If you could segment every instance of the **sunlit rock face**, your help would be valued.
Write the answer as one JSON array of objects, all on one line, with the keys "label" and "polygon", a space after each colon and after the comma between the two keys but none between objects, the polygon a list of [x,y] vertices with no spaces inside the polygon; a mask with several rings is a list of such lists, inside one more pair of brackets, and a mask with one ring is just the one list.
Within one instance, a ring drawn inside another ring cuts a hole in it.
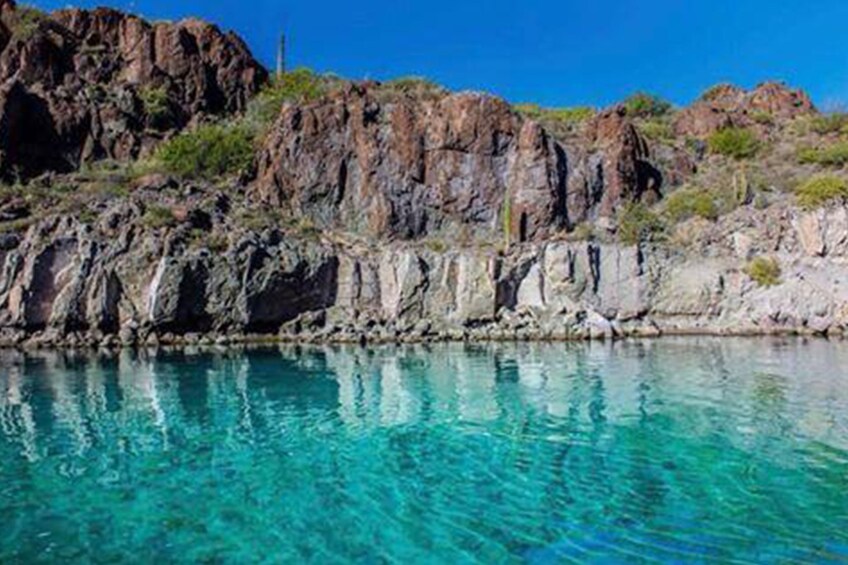
[{"label": "sunlit rock face", "polygon": [[294,104],[285,106],[260,151],[254,196],[295,215],[309,217],[323,226],[333,226],[377,236],[411,239],[444,231],[455,233],[462,224],[497,234],[506,229],[516,241],[541,240],[588,220],[614,219],[620,207],[629,202],[659,200],[662,177],[652,164],[649,147],[620,107],[594,117],[584,136],[567,145],[554,139],[541,125],[518,115],[505,101],[479,93],[440,94],[425,98],[402,95],[386,97],[375,84],[350,85],[320,101],[306,105]]},{"label": "sunlit rock face", "polygon": [[763,134],[768,125],[756,122],[757,113],[767,115],[777,120],[788,120],[796,117],[815,113],[815,108],[808,94],[801,90],[791,88],[781,83],[773,82],[766,82],[749,91],[732,85],[720,85],[709,90],[702,99],[683,109],[675,116],[674,127],[677,134],[703,138],[714,132],[727,127],[742,127],[759,129]]},{"label": "sunlit rock face", "polygon": [[95,10],[67,9],[38,17],[25,25],[19,22],[22,13],[11,0],[3,0],[0,32],[0,176],[7,179],[15,176],[27,178],[48,171],[69,172],[86,162],[101,159],[131,160],[150,151],[157,142],[203,117],[243,112],[250,97],[258,91],[268,75],[239,37],[193,18],[176,23],[150,23],[136,16],[101,7]]},{"label": "sunlit rock face", "polygon": [[[564,133],[554,122],[529,118],[500,98],[476,92],[403,91],[373,82],[334,81],[318,99],[292,96],[266,124],[249,126],[256,138],[254,162],[226,178],[183,178],[160,171],[137,177],[79,168],[91,162],[116,159],[122,168],[188,127],[222,118],[238,118],[269,76],[239,38],[198,20],[154,24],[118,11],[66,9],[42,16],[0,0],[0,179],[17,183],[0,194],[0,344],[84,345],[225,343],[261,339],[348,341],[578,339],[693,332],[843,334],[848,326],[848,216],[843,202],[837,200],[816,211],[800,210],[787,196],[756,206],[743,167],[733,173],[746,194],[733,196],[739,207],[719,218],[692,218],[668,228],[665,239],[621,237],[628,210],[663,215],[669,192],[706,167],[728,167],[721,155],[704,156],[704,138],[725,126],[751,127],[761,137],[773,136],[790,121],[816,112],[807,94],[772,82],[748,91],[724,85],[662,123],[650,123],[622,105],[602,110]],[[761,286],[746,272],[749,261],[770,256],[782,267],[778,284]],[[659,143],[649,124],[686,137]]]},{"label": "sunlit rock face", "polygon": [[[7,345],[25,341],[78,344],[227,342],[266,337],[333,341],[471,339],[574,339],[674,333],[800,333],[840,335],[848,324],[848,270],[844,211],[835,208],[819,212],[773,209],[729,216],[707,226],[688,249],[578,241],[554,241],[517,245],[506,253],[484,248],[433,250],[420,246],[395,244],[378,253],[367,247],[340,245],[328,240],[287,238],[277,231],[234,230],[224,248],[213,251],[195,241],[195,230],[176,230],[163,239],[159,230],[142,229],[132,219],[106,232],[94,231],[69,217],[38,223],[23,237],[7,241],[0,257],[0,334]],[[780,259],[780,284],[760,287],[745,271],[751,257],[767,255]]]}]

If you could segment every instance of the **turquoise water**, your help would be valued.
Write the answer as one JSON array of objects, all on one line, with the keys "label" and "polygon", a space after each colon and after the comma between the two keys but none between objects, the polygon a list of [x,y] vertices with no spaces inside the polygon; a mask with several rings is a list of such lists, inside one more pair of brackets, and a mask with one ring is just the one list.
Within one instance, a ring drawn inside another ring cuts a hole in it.
[{"label": "turquoise water", "polygon": [[313,562],[318,563],[799,562],[848,562],[848,345],[823,341],[671,339],[617,344],[391,347],[370,349],[331,347],[165,353],[125,352],[116,356],[0,353],[0,563],[65,562]]}]

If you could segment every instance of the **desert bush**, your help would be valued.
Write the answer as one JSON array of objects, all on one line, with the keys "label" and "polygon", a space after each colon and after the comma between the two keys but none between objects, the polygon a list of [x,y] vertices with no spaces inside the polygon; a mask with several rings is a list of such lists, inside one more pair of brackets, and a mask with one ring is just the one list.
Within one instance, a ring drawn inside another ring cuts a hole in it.
[{"label": "desert bush", "polygon": [[629,116],[646,118],[663,116],[668,114],[672,110],[672,105],[668,102],[655,95],[643,92],[637,92],[626,99],[623,104],[627,110]]},{"label": "desert bush", "polygon": [[594,108],[585,106],[576,106],[572,107],[549,108],[544,113],[545,119],[571,124],[579,124],[593,117],[597,111]]},{"label": "desert bush", "polygon": [[645,120],[638,124],[639,131],[646,137],[654,141],[672,141],[675,137],[673,129],[670,123],[667,121],[655,118]]},{"label": "desert bush", "polygon": [[835,133],[848,133],[848,113],[840,112],[833,113],[816,116],[810,120],[810,129],[814,132],[823,135]]},{"label": "desert bush", "polygon": [[11,12],[10,21],[6,22],[14,39],[26,40],[33,36],[39,28],[42,22],[47,19],[47,14],[40,10],[31,6],[21,5]]},{"label": "desert bush", "polygon": [[142,103],[143,109],[148,118],[153,125],[160,124],[170,116],[171,111],[168,90],[164,87],[150,87],[139,90],[139,98]]},{"label": "desert bush", "polygon": [[707,190],[695,188],[682,188],[672,193],[666,198],[663,211],[665,216],[673,223],[677,223],[693,217],[698,217],[714,221],[719,217],[719,208],[713,194]]},{"label": "desert bush", "polygon": [[575,132],[578,127],[596,114],[596,110],[591,107],[582,106],[551,108],[545,108],[535,104],[517,104],[512,107],[521,115],[539,122],[555,137],[564,138]]},{"label": "desert bush", "polygon": [[594,108],[583,106],[551,108],[544,108],[535,104],[518,104],[513,106],[517,112],[529,118],[539,121],[551,121],[560,122],[566,124],[579,124],[594,116],[596,112]]},{"label": "desert bush", "polygon": [[806,147],[799,150],[798,154],[798,158],[801,163],[808,164],[817,164],[825,166],[841,167],[848,164],[848,142],[839,142],[834,144],[825,146],[820,148]]},{"label": "desert bush", "polygon": [[426,98],[440,95],[446,92],[446,89],[440,85],[424,77],[412,76],[400,77],[387,81],[381,85],[382,89],[390,92],[406,94],[418,98]]},{"label": "desert bush", "polygon": [[755,111],[750,114],[751,119],[756,123],[762,125],[774,125],[774,119],[773,115],[769,112],[765,111]]},{"label": "desert bush", "polygon": [[279,210],[267,207],[260,208],[250,208],[242,210],[237,217],[237,224],[248,230],[258,232],[270,228],[275,228],[279,227],[284,223]]},{"label": "desert bush", "polygon": [[254,134],[247,127],[237,124],[218,124],[202,126],[195,130],[183,133],[163,144],[155,155],[157,159],[167,171],[181,176],[210,178],[217,176],[237,174],[250,166],[254,156]]},{"label": "desert bush", "polygon": [[641,203],[630,203],[619,211],[618,218],[618,236],[621,242],[631,245],[644,241],[654,240],[661,236],[665,229],[662,219],[645,205]]},{"label": "desert bush", "polygon": [[449,248],[448,244],[444,240],[440,239],[429,239],[424,243],[430,251],[440,254],[446,252]]},{"label": "desert bush", "polygon": [[278,77],[273,77],[269,84],[249,103],[247,113],[248,121],[257,128],[263,128],[277,117],[283,104],[287,102],[306,103],[315,101],[326,95],[329,90],[329,86],[335,79],[324,77],[307,68],[297,68]]},{"label": "desert bush", "polygon": [[762,256],[754,258],[745,268],[744,272],[761,287],[770,287],[780,284],[782,272],[779,262],[776,259]]},{"label": "desert bush", "polygon": [[164,206],[154,205],[147,208],[141,222],[146,226],[153,229],[176,226],[176,220],[172,211],[170,208]]},{"label": "desert bush", "polygon": [[708,139],[708,147],[712,153],[734,158],[739,160],[749,158],[753,156],[759,151],[761,144],[753,132],[745,128],[729,127],[714,132]]},{"label": "desert bush", "polygon": [[543,109],[540,105],[531,103],[519,103],[513,105],[513,109],[524,117],[536,120],[541,119],[544,113]]},{"label": "desert bush", "polygon": [[814,177],[799,185],[796,189],[796,197],[800,206],[807,209],[815,209],[826,205],[831,202],[848,198],[848,183],[842,178],[830,175],[820,175]]},{"label": "desert bush", "polygon": [[573,227],[571,232],[568,233],[567,239],[573,241],[589,241],[595,239],[595,233],[594,226],[589,222],[582,222]]}]

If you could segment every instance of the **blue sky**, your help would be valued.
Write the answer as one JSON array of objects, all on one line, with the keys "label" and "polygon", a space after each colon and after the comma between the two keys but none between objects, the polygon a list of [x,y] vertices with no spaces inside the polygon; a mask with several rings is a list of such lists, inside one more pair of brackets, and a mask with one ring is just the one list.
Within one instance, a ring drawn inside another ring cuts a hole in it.
[{"label": "blue sky", "polygon": [[[455,89],[487,90],[515,102],[532,101],[551,106],[585,104],[603,106],[640,89],[656,93],[682,105],[710,85],[727,80],[748,87],[767,79],[779,79],[807,89],[821,107],[848,106],[848,0],[653,0],[608,0],[596,2],[569,0],[482,1],[460,0],[430,0],[422,3],[399,0],[346,1],[340,0],[114,0],[113,7],[132,10],[152,19],[176,19],[193,14],[242,34],[260,60],[272,66],[278,32],[284,27],[289,38],[289,66],[302,65],[348,77],[384,79],[404,75],[424,75]],[[47,10],[66,6],[68,1],[41,0],[33,3]],[[105,3],[84,1],[74,4],[88,7]]]}]

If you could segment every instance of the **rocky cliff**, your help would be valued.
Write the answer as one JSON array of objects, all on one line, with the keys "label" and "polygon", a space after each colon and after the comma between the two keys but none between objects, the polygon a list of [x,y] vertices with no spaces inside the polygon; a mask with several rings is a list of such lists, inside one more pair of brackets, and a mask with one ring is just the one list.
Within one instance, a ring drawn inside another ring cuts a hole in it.
[{"label": "rocky cliff", "polygon": [[134,16],[103,8],[90,11],[69,8],[45,15],[30,8],[18,8],[12,0],[0,0],[0,172],[4,178],[35,176],[46,171],[70,172],[84,163],[100,159],[135,159],[149,151],[157,142],[205,116],[243,111],[248,99],[257,92],[268,75],[239,38],[198,20],[152,24]]},{"label": "rocky cliff", "polygon": [[[575,338],[678,333],[746,334],[792,332],[840,335],[848,328],[848,217],[844,208],[807,213],[786,209],[734,213],[715,224],[695,226],[702,248],[620,244],[583,241],[546,241],[515,246],[507,253],[481,249],[432,250],[417,244],[370,246],[324,237],[301,239],[271,227],[260,232],[238,229],[222,211],[213,212],[211,233],[228,232],[228,238],[212,247],[213,235],[198,238],[188,223],[166,232],[139,228],[140,203],[115,205],[92,227],[63,216],[32,227],[24,237],[4,235],[0,255],[4,267],[0,277],[0,326],[5,344],[29,340],[45,343],[145,343],[246,340],[266,336],[334,340]],[[749,259],[765,252],[781,260],[783,284],[762,288],[743,271]]]},{"label": "rocky cliff", "polygon": [[639,200],[648,195],[658,198],[663,180],[651,163],[648,145],[618,107],[596,117],[584,137],[571,144],[558,141],[537,122],[523,119],[503,100],[477,93],[444,94],[430,99],[404,95],[386,98],[377,87],[353,84],[336,95],[307,106],[293,105],[285,107],[263,146],[258,159],[258,175],[254,195],[272,205],[286,207],[295,215],[311,217],[322,225],[367,232],[375,236],[409,239],[436,233],[446,227],[468,225],[491,231],[500,230],[499,220],[507,206],[511,212],[510,230],[517,241],[542,240],[585,221],[613,217],[621,202]]},{"label": "rocky cliff", "polygon": [[[0,192],[0,343],[93,345],[224,342],[271,338],[337,340],[478,339],[569,339],[681,333],[733,334],[790,332],[839,336],[848,330],[848,210],[839,192],[817,207],[800,207],[786,184],[830,166],[806,163],[787,171],[799,143],[832,144],[842,133],[798,133],[818,114],[806,94],[771,82],[749,91],[722,85],[689,107],[663,117],[642,115],[627,104],[603,110],[577,123],[552,122],[549,115],[530,116],[486,94],[337,81],[314,96],[285,98],[272,108],[273,121],[256,130],[254,164],[237,174],[191,177],[164,170],[129,175],[123,165],[98,170],[97,162],[131,162],[151,156],[162,141],[214,119],[236,123],[255,100],[278,100],[262,89],[268,76],[240,39],[199,21],[153,24],[112,10],[70,10],[26,16],[7,0],[0,11],[0,173],[23,181]],[[744,161],[721,155],[710,135],[728,130],[750,132],[757,156]],[[758,260],[774,271],[761,277],[752,266]]]}]

